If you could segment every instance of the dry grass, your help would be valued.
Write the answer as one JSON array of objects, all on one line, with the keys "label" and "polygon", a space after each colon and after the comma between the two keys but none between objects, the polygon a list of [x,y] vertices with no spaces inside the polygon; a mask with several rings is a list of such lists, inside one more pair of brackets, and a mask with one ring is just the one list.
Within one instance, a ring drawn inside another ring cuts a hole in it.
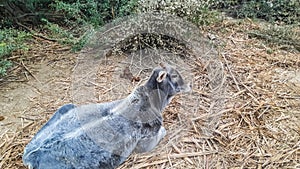
[{"label": "dry grass", "polygon": [[[209,85],[211,79],[207,74],[207,68],[198,58],[189,58],[188,63],[191,68],[194,89],[192,93],[175,97],[173,101],[164,112],[164,123],[168,133],[165,138],[154,151],[142,154],[133,154],[119,169],[132,168],[219,168],[300,168],[300,81],[292,80],[282,73],[286,72],[299,71],[300,63],[300,54],[293,51],[285,51],[272,47],[272,53],[269,52],[270,47],[266,46],[263,42],[257,39],[250,39],[244,31],[260,29],[260,25],[247,20],[239,23],[230,20],[204,30],[204,34],[214,35],[214,41],[224,47],[220,49],[219,57],[224,66],[226,80],[219,96]],[[1,133],[0,138],[4,141],[0,143],[1,153],[0,168],[24,168],[21,159],[24,147],[30,140],[34,134],[59,106],[72,100],[69,91],[71,78],[52,79],[58,82],[62,80],[63,84],[50,81],[46,83],[54,84],[48,94],[42,91],[39,97],[32,98],[33,106],[29,108],[23,116],[23,122],[16,132],[9,132]],[[125,79],[121,79],[124,85],[116,85],[120,79],[115,76],[114,72],[123,68],[115,64],[118,60],[108,58],[98,70],[98,76],[99,80],[94,83],[97,87],[98,102],[120,98],[129,93],[139,82],[133,83]],[[219,102],[216,98],[221,96],[225,101],[221,109],[213,109]],[[57,99],[58,93],[64,91],[65,97],[59,101]],[[135,73],[140,69],[131,68]],[[59,90],[62,86],[65,90]],[[46,100],[44,95],[48,95]]]}]

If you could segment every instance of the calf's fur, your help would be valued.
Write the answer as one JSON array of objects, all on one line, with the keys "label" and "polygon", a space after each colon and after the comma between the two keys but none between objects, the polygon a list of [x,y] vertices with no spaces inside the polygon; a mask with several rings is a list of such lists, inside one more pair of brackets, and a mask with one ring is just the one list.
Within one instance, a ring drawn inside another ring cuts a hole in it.
[{"label": "calf's fur", "polygon": [[67,104],[58,109],[53,116],[37,133],[24,150],[23,159],[24,164],[32,169],[112,169],[117,167],[125,161],[132,152],[140,153],[150,151],[160,142],[167,132],[163,126],[162,112],[175,94],[189,90],[189,85],[185,84],[181,76],[177,70],[167,65],[162,65],[161,67],[154,69],[150,78],[144,85],[137,88],[126,98],[106,103],[83,105],[78,107],[72,104]]}]

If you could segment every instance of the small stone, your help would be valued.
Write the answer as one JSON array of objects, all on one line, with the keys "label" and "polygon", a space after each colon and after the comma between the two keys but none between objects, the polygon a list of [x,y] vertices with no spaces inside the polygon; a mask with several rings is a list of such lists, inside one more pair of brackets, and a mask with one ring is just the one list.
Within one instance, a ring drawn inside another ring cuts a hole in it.
[{"label": "small stone", "polygon": [[5,119],[4,116],[0,116],[0,121],[3,121]]}]

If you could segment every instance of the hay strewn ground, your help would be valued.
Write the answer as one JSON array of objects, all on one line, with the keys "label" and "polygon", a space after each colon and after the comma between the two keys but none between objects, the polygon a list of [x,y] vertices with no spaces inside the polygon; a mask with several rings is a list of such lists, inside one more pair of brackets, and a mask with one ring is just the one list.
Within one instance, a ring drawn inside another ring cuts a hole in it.
[{"label": "hay strewn ground", "polygon": [[[153,152],[142,154],[133,154],[120,168],[231,168],[300,168],[300,162],[300,56],[299,52],[282,50],[277,46],[269,46],[257,39],[250,39],[247,34],[247,30],[254,30],[261,29],[260,25],[248,20],[237,22],[228,19],[222,23],[203,30],[204,35],[208,36],[221,46],[219,50],[219,58],[223,62],[226,73],[225,109],[217,114],[210,114],[207,109],[214,107],[208,103],[213,96],[202,86],[206,83],[205,74],[205,66],[195,59],[190,61],[194,80],[194,89],[192,93],[185,95],[177,96],[164,112],[164,122],[168,132],[167,136]],[[21,158],[24,147],[30,140],[34,134],[59,106],[72,101],[70,95],[71,75],[75,62],[75,55],[66,51],[61,47],[49,42],[45,43],[22,55],[32,56],[35,61],[42,66],[34,66],[30,61],[25,63],[28,74],[28,79],[24,92],[31,91],[35,93],[28,97],[30,104],[22,111],[16,113],[18,122],[7,123],[6,119],[1,122],[0,149],[1,154],[0,168],[26,168],[22,165]],[[123,86],[116,86],[110,73],[117,68],[112,61],[100,68],[98,76],[101,80],[97,82],[99,93],[99,101],[119,98],[131,91],[130,87],[119,94],[114,94]],[[1,92],[11,92],[11,84],[5,84]],[[194,102],[202,103],[196,107]],[[133,88],[135,84],[127,82]],[[195,97],[199,99],[187,100]],[[14,113],[13,109],[8,113]],[[10,82],[19,84],[19,82]]]}]

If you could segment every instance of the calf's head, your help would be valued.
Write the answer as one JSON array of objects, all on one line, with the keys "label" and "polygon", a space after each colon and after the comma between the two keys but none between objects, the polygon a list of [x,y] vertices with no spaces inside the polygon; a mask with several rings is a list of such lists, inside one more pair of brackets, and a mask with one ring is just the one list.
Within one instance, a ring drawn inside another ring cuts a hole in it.
[{"label": "calf's head", "polygon": [[146,82],[146,86],[150,89],[160,94],[160,100],[162,99],[167,101],[166,105],[167,104],[171,101],[172,97],[179,93],[186,92],[190,91],[191,88],[189,84],[185,83],[182,77],[178,71],[174,68],[173,67],[166,64],[160,64],[159,68],[154,69],[152,74],[148,81]]}]

